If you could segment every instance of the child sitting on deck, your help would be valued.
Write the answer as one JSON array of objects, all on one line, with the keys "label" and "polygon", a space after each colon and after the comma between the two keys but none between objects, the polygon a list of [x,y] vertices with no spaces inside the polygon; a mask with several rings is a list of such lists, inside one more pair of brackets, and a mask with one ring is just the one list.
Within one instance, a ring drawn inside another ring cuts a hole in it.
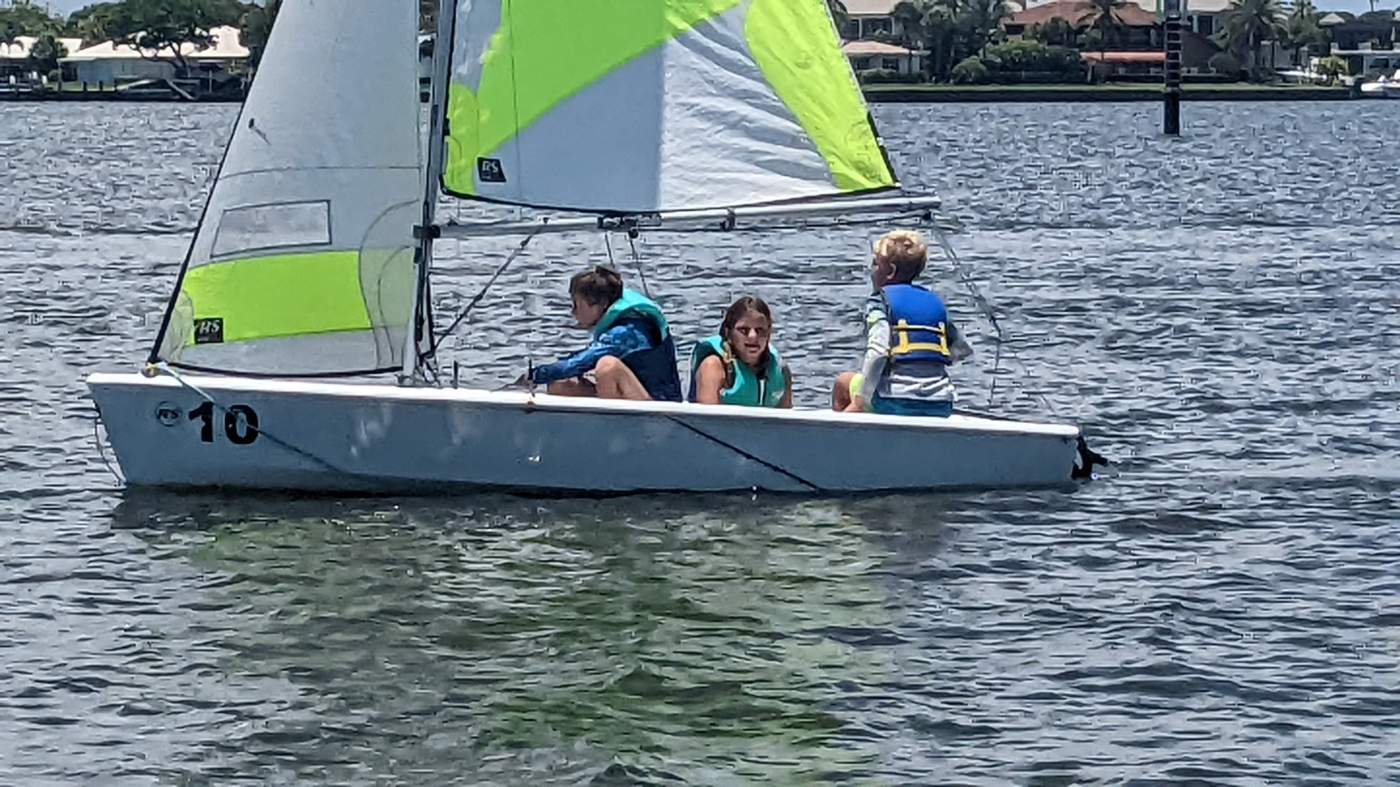
[{"label": "child sitting on deck", "polygon": [[937,294],[912,282],[922,273],[927,263],[927,246],[918,232],[893,230],[876,241],[870,272],[874,291],[866,305],[867,348],[861,372],[845,372],[838,377],[833,391],[832,406],[837,411],[899,415],[950,416],[957,396],[946,367],[973,354],[948,316],[945,304]]},{"label": "child sitting on deck", "polygon": [[[624,288],[621,274],[611,269],[599,266],[573,276],[569,287],[573,314],[580,327],[591,330],[592,341],[587,348],[553,363],[535,368],[532,373],[532,382],[546,386],[549,394],[639,400],[681,401],[681,390],[673,341],[667,322],[656,304],[641,294]],[[597,382],[589,382],[581,377],[590,370]]]}]

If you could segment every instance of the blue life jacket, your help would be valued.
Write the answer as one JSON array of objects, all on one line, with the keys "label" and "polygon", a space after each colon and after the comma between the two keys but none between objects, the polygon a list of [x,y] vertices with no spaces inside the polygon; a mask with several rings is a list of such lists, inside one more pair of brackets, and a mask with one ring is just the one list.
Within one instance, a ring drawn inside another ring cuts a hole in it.
[{"label": "blue life jacket", "polygon": [[920,286],[911,284],[892,284],[883,288],[891,331],[889,357],[892,364],[915,361],[951,364],[952,358],[948,338],[948,317],[945,304],[938,295]]},{"label": "blue life jacket", "polygon": [[[768,352],[769,360],[763,380],[746,364],[734,358],[732,365],[734,380],[732,386],[720,391],[721,404],[779,408],[789,387],[778,351],[770,345]],[[692,353],[689,400],[695,402],[697,394],[698,372],[702,363],[710,356],[724,357],[723,340],[721,336],[716,335],[697,342]]]},{"label": "blue life jacket", "polygon": [[634,374],[655,401],[682,401],[681,387],[677,365],[675,345],[666,320],[657,304],[641,294],[625,288],[621,297],[612,304],[592,330],[592,334],[595,339],[613,327],[625,324],[634,324],[646,330],[653,340],[653,347],[647,350],[631,353],[620,359]]}]

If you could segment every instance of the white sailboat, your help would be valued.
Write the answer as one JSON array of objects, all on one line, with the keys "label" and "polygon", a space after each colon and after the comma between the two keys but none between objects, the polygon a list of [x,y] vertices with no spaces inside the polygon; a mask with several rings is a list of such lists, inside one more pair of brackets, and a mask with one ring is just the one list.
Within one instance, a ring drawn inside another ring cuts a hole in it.
[{"label": "white sailboat", "polygon": [[[426,152],[420,138],[415,0],[286,0],[231,140],[150,358],[141,373],[90,375],[87,383],[129,485],[375,492],[494,488],[551,493],[751,490],[834,493],[884,490],[1049,486],[1069,483],[1083,444],[1076,426],[969,416],[919,418],[562,398],[539,393],[459,389],[439,382],[429,298],[435,240],[571,231],[732,230],[779,220],[932,211],[937,198],[901,194],[822,0],[467,0],[444,3],[440,16]],[[585,213],[572,219],[468,224],[438,222],[437,201],[442,192],[459,198]],[[849,456],[884,456],[879,464],[846,462]]]}]

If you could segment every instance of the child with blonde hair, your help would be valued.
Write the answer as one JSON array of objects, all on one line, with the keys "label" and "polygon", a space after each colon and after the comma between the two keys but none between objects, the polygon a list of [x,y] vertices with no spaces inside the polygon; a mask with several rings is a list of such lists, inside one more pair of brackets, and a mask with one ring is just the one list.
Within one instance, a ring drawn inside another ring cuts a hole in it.
[{"label": "child with blonde hair", "polygon": [[948,315],[946,305],[936,293],[913,282],[926,268],[928,249],[920,233],[900,229],[885,234],[874,243],[870,274],[874,291],[866,303],[867,348],[861,371],[840,374],[833,389],[832,406],[836,411],[925,416],[950,416],[957,395],[946,368],[973,354]]}]

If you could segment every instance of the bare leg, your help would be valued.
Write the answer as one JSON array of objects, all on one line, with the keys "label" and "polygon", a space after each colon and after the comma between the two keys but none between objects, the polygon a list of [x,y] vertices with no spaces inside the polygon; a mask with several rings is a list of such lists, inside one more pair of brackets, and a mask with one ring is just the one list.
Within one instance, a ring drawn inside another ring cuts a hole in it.
[{"label": "bare leg", "polygon": [[597,397],[609,399],[623,399],[639,401],[650,401],[651,397],[632,371],[619,359],[614,356],[603,357],[595,368],[597,383]]},{"label": "bare leg", "polygon": [[838,375],[833,387],[831,405],[833,410],[839,412],[850,411],[853,401],[850,390],[851,384],[856,376],[857,372],[845,372]]},{"label": "bare leg", "polygon": [[583,397],[594,397],[598,395],[597,391],[594,385],[583,379],[570,379],[549,383],[546,390],[549,394],[562,396]]}]

